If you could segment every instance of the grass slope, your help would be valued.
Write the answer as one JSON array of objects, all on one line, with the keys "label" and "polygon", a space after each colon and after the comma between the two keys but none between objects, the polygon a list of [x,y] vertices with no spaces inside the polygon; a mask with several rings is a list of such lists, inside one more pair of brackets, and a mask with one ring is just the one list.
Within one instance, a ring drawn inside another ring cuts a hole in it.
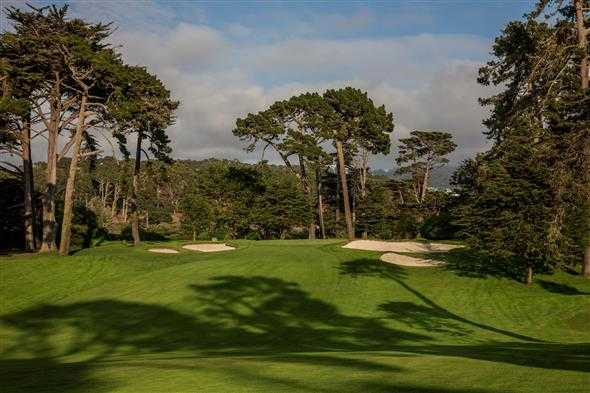
[{"label": "grass slope", "polygon": [[[462,262],[451,268],[400,268],[379,262],[377,253],[342,249],[336,241],[282,241],[254,242],[240,241],[236,251],[205,255],[180,249],[180,254],[162,255],[113,243],[80,252],[66,259],[55,256],[16,256],[0,258],[0,384],[2,392],[435,392],[447,393],[536,392],[587,392],[590,380],[590,282],[565,274],[539,277],[531,289],[511,280],[486,273],[466,274],[471,254],[461,249],[448,257]],[[166,243],[165,247],[179,247],[179,243]]]}]

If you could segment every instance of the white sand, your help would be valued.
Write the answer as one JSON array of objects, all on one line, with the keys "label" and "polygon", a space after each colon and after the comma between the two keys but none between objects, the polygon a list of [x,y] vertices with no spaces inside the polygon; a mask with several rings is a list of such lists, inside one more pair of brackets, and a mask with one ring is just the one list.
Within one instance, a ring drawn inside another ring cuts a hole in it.
[{"label": "white sand", "polygon": [[437,266],[444,263],[440,261],[429,259],[416,258],[398,254],[394,253],[386,253],[381,256],[380,259],[385,262],[403,266],[418,267],[428,267]]},{"label": "white sand", "polygon": [[343,246],[345,248],[369,251],[375,251],[388,252],[380,257],[382,261],[403,266],[420,267],[428,267],[437,266],[445,263],[437,260],[418,258],[402,255],[396,253],[418,253],[445,252],[463,246],[438,243],[402,242],[392,242],[368,240],[355,240]]},{"label": "white sand", "polygon": [[355,249],[369,251],[396,252],[421,253],[424,252],[442,252],[461,247],[463,246],[437,243],[403,242],[392,242],[368,240],[355,240],[343,246],[343,248]]},{"label": "white sand", "polygon": [[182,247],[186,249],[194,251],[209,252],[215,252],[232,250],[236,249],[234,247],[228,246],[224,244],[189,244]]},{"label": "white sand", "polygon": [[151,248],[153,249],[148,249],[149,252],[159,253],[170,254],[175,254],[179,253],[177,250],[164,248]]}]

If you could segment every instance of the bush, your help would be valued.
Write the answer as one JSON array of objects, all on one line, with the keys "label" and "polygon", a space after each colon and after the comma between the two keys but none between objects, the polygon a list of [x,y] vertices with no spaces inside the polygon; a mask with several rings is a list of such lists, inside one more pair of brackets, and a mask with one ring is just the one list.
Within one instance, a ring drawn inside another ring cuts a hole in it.
[{"label": "bush", "polygon": [[247,233],[245,237],[246,240],[262,240],[260,233],[257,231],[252,231],[248,233]]},{"label": "bush", "polygon": [[93,239],[99,238],[104,235],[105,232],[103,228],[98,225],[98,220],[96,214],[91,210],[86,208],[85,204],[77,203],[74,206],[72,224],[71,241],[71,245],[76,248],[87,248],[93,246]]},{"label": "bush", "polygon": [[[164,233],[160,233],[156,231],[147,230],[140,226],[139,230],[140,234],[140,239],[143,241],[160,241],[168,239],[168,235]],[[133,238],[132,235],[131,225],[127,225],[121,232],[121,239],[123,240],[132,241]]]},{"label": "bush", "polygon": [[396,239],[411,239],[416,238],[419,233],[419,224],[417,218],[413,214],[407,213],[401,215],[399,219],[392,222],[391,229],[391,238]]},{"label": "bush", "polygon": [[446,212],[434,215],[426,219],[420,227],[420,232],[421,236],[427,239],[437,240],[448,239],[453,239],[457,237],[458,228],[453,224],[451,215]]}]

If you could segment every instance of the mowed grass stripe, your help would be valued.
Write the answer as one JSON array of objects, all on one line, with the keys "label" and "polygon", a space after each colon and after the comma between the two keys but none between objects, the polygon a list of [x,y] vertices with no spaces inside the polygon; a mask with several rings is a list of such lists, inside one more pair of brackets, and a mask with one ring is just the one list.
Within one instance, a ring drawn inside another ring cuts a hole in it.
[{"label": "mowed grass stripe", "polygon": [[[206,254],[184,251],[174,255],[159,255],[139,249],[111,243],[64,258],[55,256],[4,258],[0,262],[2,306],[0,320],[0,382],[6,392],[335,392],[539,392],[585,392],[590,371],[590,336],[586,328],[590,323],[590,284],[581,278],[565,274],[538,277],[539,283],[529,288],[509,278],[471,278],[443,268],[401,268],[379,262],[377,253],[342,249],[339,241],[237,241],[235,251]],[[183,244],[171,241],[160,246],[175,248]]]}]

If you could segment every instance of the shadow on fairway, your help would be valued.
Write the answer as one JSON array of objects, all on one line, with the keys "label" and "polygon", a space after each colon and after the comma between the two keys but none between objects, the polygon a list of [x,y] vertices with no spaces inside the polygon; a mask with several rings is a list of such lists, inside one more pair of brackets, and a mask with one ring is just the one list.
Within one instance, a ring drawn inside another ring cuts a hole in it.
[{"label": "shadow on fairway", "polygon": [[[457,346],[436,346],[428,336],[390,328],[384,319],[344,315],[333,305],[312,297],[295,283],[261,276],[218,276],[203,285],[192,285],[190,295],[183,302],[183,312],[165,306],[105,299],[62,305],[43,305],[4,316],[0,320],[15,335],[2,346],[0,377],[4,392],[98,392],[111,390],[115,384],[98,378],[97,369],[117,364],[133,368],[137,355],[150,355],[138,366],[158,368],[158,360],[165,361],[161,368],[182,368],[181,359],[196,359],[211,356],[256,356],[259,362],[294,363],[359,371],[402,372],[398,367],[338,354],[343,352],[388,351],[382,356],[407,356],[421,354],[452,356],[553,369],[588,371],[590,367],[590,344],[576,345],[541,344],[533,339],[470,321],[445,310],[403,282],[403,271],[368,260],[346,262],[342,266],[344,274],[378,274],[395,280],[417,295],[427,305],[419,306],[391,302],[382,306],[383,311],[410,324],[421,323],[425,329],[451,329],[457,334],[468,334],[460,325],[482,328],[513,338],[530,341]],[[450,393],[470,392],[465,390],[430,390],[420,387],[373,384],[369,386],[359,385],[359,391],[420,391]],[[263,379],[267,377],[227,367],[228,378]],[[207,367],[206,362],[194,361],[189,369]],[[302,385],[300,391],[319,391]]]},{"label": "shadow on fairway", "polygon": [[520,268],[521,264],[510,263],[502,258],[491,256],[483,252],[479,252],[468,248],[457,248],[444,253],[437,253],[435,258],[444,262],[443,268],[462,276],[474,278],[496,277],[503,278],[509,278],[521,282],[525,272]]},{"label": "shadow on fairway", "polygon": [[402,321],[410,325],[418,325],[426,329],[444,331],[448,333],[452,330],[454,335],[466,334],[467,330],[460,328],[461,324],[491,332],[513,339],[540,343],[544,341],[538,339],[469,320],[445,309],[422,293],[413,288],[404,281],[405,275],[405,270],[395,265],[384,263],[378,260],[366,258],[342,263],[339,268],[340,274],[356,277],[365,276],[375,276],[392,280],[422,301],[426,305],[424,306],[408,302],[389,302],[381,305],[380,309],[388,313],[390,318]]},{"label": "shadow on fairway", "polygon": [[173,356],[204,357],[218,355],[245,355],[268,356],[269,361],[302,363],[321,366],[350,368],[356,370],[399,371],[397,368],[358,359],[339,359],[302,352],[386,350],[392,345],[403,341],[425,341],[430,337],[388,328],[379,319],[343,315],[332,305],[311,297],[296,284],[279,279],[263,277],[219,276],[206,285],[191,285],[192,295],[183,303],[191,306],[191,313],[180,312],[164,306],[106,299],[62,305],[43,305],[1,317],[0,322],[16,333],[16,338],[3,345],[1,379],[4,392],[43,391],[76,392],[95,389],[101,383],[88,377],[98,364],[111,361],[115,355],[169,354]]},{"label": "shadow on fairway", "polygon": [[545,280],[539,280],[539,279],[535,281],[541,287],[549,292],[565,295],[571,296],[586,295],[590,295],[590,292],[585,292],[578,289],[569,285]]}]

